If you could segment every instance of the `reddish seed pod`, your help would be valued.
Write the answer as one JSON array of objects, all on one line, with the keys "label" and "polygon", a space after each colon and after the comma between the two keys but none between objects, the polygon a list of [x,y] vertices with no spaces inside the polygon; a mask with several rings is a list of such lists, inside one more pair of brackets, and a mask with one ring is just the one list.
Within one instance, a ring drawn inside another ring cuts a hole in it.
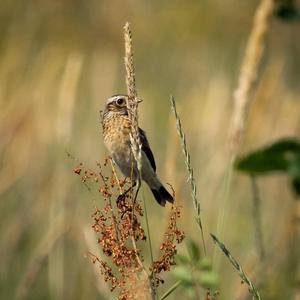
[{"label": "reddish seed pod", "polygon": [[[118,180],[115,173],[105,172],[111,176],[104,175],[102,167],[98,162],[99,171],[96,173],[91,170],[84,171],[81,165],[73,169],[76,174],[83,174],[82,181],[85,182],[90,179],[95,182],[100,182],[102,185],[97,187],[102,199],[101,204],[103,208],[96,208],[92,216],[94,223],[92,227],[97,236],[98,245],[101,249],[103,254],[109,257],[114,267],[113,269],[99,258],[94,258],[92,263],[98,263],[104,279],[110,286],[112,290],[119,289],[119,295],[118,299],[132,299],[132,291],[128,290],[128,286],[136,286],[138,277],[136,275],[141,273],[143,268],[143,259],[141,249],[133,247],[132,241],[146,241],[147,239],[145,232],[141,224],[141,218],[144,213],[138,198],[133,205],[133,201],[134,193],[129,192],[124,195],[120,196],[120,190],[124,191],[128,190],[133,184],[128,180]],[[167,229],[164,235],[164,240],[160,247],[161,251],[161,257],[151,265],[150,269],[153,275],[152,282],[156,287],[164,282],[157,274],[168,271],[175,263],[176,247],[178,243],[182,242],[185,234],[177,227],[177,221],[180,216],[180,209],[173,206],[170,213]],[[110,163],[106,165],[110,168]]]},{"label": "reddish seed pod", "polygon": [[73,170],[75,174],[80,175],[82,170],[81,166],[78,166],[73,169]]}]

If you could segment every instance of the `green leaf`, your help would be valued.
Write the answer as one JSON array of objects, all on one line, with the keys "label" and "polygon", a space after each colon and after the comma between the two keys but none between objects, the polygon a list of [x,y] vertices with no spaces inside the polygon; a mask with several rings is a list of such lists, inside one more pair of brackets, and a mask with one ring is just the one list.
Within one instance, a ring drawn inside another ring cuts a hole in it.
[{"label": "green leaf", "polygon": [[207,257],[203,257],[198,263],[197,265],[198,269],[202,270],[203,271],[211,271],[212,269],[212,264],[211,259],[210,259]]},{"label": "green leaf", "polygon": [[190,260],[189,257],[182,255],[178,254],[175,256],[175,260],[177,264],[187,265],[190,264]]},{"label": "green leaf", "polygon": [[199,283],[200,281],[201,286],[212,289],[217,287],[219,282],[219,281],[218,277],[216,273],[211,271],[212,272],[202,272],[200,276]]},{"label": "green leaf", "polygon": [[277,6],[275,10],[275,15],[282,20],[287,22],[298,21],[300,20],[300,12],[297,7],[293,0],[287,0],[283,1],[277,1]]},{"label": "green leaf", "polygon": [[182,266],[176,266],[173,271],[173,275],[179,280],[181,280],[182,284],[185,285],[193,285],[193,279],[191,269],[190,267]]},{"label": "green leaf", "polygon": [[200,260],[201,255],[200,250],[197,244],[193,240],[189,240],[188,243],[188,251],[191,258],[191,261],[194,263],[198,262],[199,258]]},{"label": "green leaf", "polygon": [[297,153],[299,153],[300,149],[300,141],[299,141],[296,139],[291,139],[293,138],[288,139],[284,138],[286,139],[282,139],[272,144],[268,147],[266,147],[270,149],[270,151],[281,152],[289,151]]},{"label": "green leaf", "polygon": [[289,165],[288,169],[288,173],[291,178],[291,181],[292,187],[297,196],[300,196],[300,154],[298,154],[295,159],[290,162]]},{"label": "green leaf", "polygon": [[291,162],[295,160],[300,154],[300,142],[294,139],[285,139],[277,142],[271,145],[258,150],[251,153],[237,160],[236,169],[243,172],[256,175],[262,175],[267,174],[271,172],[280,171],[285,172],[289,170]]},{"label": "green leaf", "polygon": [[293,189],[298,196],[300,196],[300,177],[296,177],[292,179],[292,183]]},{"label": "green leaf", "polygon": [[196,299],[196,296],[195,287],[189,286],[190,287],[186,287],[184,290],[185,295],[186,293],[187,298],[192,299]]},{"label": "green leaf", "polygon": [[300,152],[294,159],[289,162],[288,168],[288,172],[291,177],[300,177]]}]

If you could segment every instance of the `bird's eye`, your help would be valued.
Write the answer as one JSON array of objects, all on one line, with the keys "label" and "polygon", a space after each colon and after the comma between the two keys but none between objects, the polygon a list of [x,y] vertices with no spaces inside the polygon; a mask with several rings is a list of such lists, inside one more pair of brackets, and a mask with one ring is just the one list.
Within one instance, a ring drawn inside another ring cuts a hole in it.
[{"label": "bird's eye", "polygon": [[124,99],[122,98],[118,98],[120,99],[116,99],[118,100],[116,101],[118,105],[123,105],[124,103]]}]

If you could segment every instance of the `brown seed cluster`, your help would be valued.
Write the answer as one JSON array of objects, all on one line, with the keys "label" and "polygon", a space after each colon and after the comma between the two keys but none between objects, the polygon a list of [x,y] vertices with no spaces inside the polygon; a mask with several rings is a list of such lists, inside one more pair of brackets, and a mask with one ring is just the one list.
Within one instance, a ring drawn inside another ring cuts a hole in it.
[{"label": "brown seed cluster", "polygon": [[182,242],[184,238],[184,232],[178,228],[177,222],[180,217],[180,208],[172,205],[171,211],[169,217],[169,221],[167,229],[165,233],[164,240],[160,248],[161,252],[161,256],[159,260],[153,262],[153,266],[151,268],[153,275],[154,283],[157,287],[161,283],[164,281],[157,275],[164,271],[170,271],[171,266],[175,265],[175,256],[177,252],[176,245]]},{"label": "brown seed cluster", "polygon": [[140,223],[140,219],[143,215],[143,210],[137,199],[133,204],[133,197],[134,191],[131,186],[131,182],[127,180],[120,181],[117,177],[114,169],[108,162],[113,166],[112,162],[108,159],[103,164],[97,163],[99,170],[96,172],[86,168],[81,163],[73,169],[74,173],[80,176],[83,183],[90,189],[92,185],[96,185],[98,190],[102,197],[104,204],[102,208],[96,207],[95,211],[92,216],[94,222],[92,226],[98,237],[98,243],[103,253],[112,263],[114,267],[110,267],[109,264],[102,259],[90,253],[89,255],[94,263],[98,263],[105,281],[110,283],[111,291],[117,288],[120,290],[119,299],[131,299],[130,294],[132,291],[129,287],[133,280],[137,282],[140,279],[143,268],[143,259],[139,250],[136,245],[137,242],[146,240],[145,232]]},{"label": "brown seed cluster", "polygon": [[145,266],[141,252],[138,247],[140,243],[146,241],[146,237],[145,232],[141,224],[141,219],[144,213],[138,199],[135,199],[135,192],[130,181],[125,179],[121,180],[118,179],[112,161],[108,158],[103,164],[97,163],[98,168],[97,172],[91,170],[87,168],[81,163],[74,168],[74,173],[80,176],[81,180],[89,190],[95,186],[101,195],[102,208],[96,207],[95,211],[92,215],[93,221],[92,227],[98,238],[98,243],[105,257],[105,260],[91,253],[89,255],[93,262],[99,265],[100,269],[105,281],[109,283],[112,291],[116,289],[119,291],[118,299],[153,299],[153,287],[156,287],[164,281],[157,275],[163,271],[169,271],[171,266],[175,264],[174,257],[176,254],[176,244],[181,243],[184,237],[184,233],[177,227],[177,222],[180,217],[180,210],[177,206],[172,206],[169,217],[168,226],[164,236],[164,240],[160,248],[162,253],[160,259],[154,262],[150,269],[150,275]]}]

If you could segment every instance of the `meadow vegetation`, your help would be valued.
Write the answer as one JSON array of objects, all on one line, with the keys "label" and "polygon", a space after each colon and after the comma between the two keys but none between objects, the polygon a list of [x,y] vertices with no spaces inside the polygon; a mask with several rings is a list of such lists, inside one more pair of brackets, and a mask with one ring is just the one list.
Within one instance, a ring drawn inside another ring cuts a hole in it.
[{"label": "meadow vegetation", "polygon": [[[300,148],[299,144],[300,124],[299,78],[300,64],[299,8],[297,1],[216,1],[165,2],[157,1],[66,1],[5,0],[0,2],[0,196],[0,258],[0,299],[115,299],[118,295],[122,299],[183,299],[289,299],[298,300],[300,296],[299,238]],[[132,192],[121,198],[120,193],[130,187],[131,182],[123,178],[105,152],[102,140],[100,111],[109,95],[127,92],[128,84],[125,79],[123,26],[129,20],[133,33],[135,78],[138,95],[143,101],[139,106],[139,124],[146,132],[157,162],[159,176],[176,198],[174,207],[159,208],[146,186],[142,185],[136,203],[132,202]]]}]

